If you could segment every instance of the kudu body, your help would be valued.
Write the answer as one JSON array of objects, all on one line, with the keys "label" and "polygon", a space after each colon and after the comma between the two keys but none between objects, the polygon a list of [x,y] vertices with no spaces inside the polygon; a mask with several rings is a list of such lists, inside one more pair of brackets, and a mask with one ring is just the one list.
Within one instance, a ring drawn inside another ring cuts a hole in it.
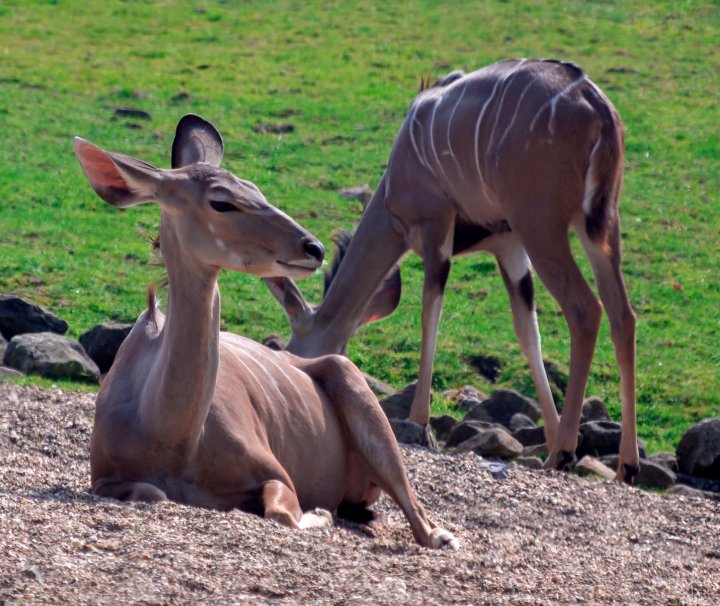
[{"label": "kudu body", "polygon": [[[581,409],[603,309],[576,265],[569,243],[569,228],[575,229],[591,263],[610,326],[620,372],[623,422],[618,478],[630,481],[638,469],[635,402],[635,316],[628,299],[620,267],[620,229],[618,205],[623,169],[624,130],[619,115],[605,95],[574,64],[539,60],[510,60],[468,74],[454,73],[416,97],[394,142],[387,169],[365,211],[346,254],[322,304],[313,311],[289,279],[273,292],[285,304],[294,331],[288,350],[304,356],[340,351],[364,317],[373,317],[368,301],[393,264],[409,249],[424,259],[422,335],[419,376],[410,418],[418,423],[428,423],[432,367],[444,290],[452,256],[483,250],[494,253],[509,293],[516,334],[531,369],[545,423],[545,431],[550,453],[546,466],[565,469],[574,457]],[[562,417],[558,417],[544,369],[535,309],[531,266],[535,270],[563,311],[570,331],[570,371]]]},{"label": "kudu body", "polygon": [[223,510],[236,508],[257,513],[295,528],[332,524],[331,511],[343,504],[371,504],[384,489],[406,514],[416,540],[427,547],[458,546],[456,538],[430,521],[411,490],[391,428],[357,368],[345,358],[333,355],[311,360],[272,350],[245,338],[219,330],[220,302],[217,279],[222,268],[264,276],[306,277],[322,263],[323,249],[318,241],[286,215],[269,204],[255,185],[219,168],[223,150],[222,139],[212,125],[191,114],[179,122],[172,152],[172,170],[163,170],[124,155],[109,152],[77,138],[74,149],[93,188],[107,202],[121,208],[156,199],[161,208],[160,246],[168,274],[167,317],[156,308],[153,295],[120,349],[98,395],[91,444],[91,481],[97,495],[126,500],[170,500]]}]

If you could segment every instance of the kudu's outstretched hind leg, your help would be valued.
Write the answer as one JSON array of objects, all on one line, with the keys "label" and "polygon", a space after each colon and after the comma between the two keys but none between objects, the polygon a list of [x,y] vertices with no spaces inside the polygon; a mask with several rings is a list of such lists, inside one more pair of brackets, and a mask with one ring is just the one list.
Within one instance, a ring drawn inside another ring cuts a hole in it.
[{"label": "kudu's outstretched hind leg", "polygon": [[459,549],[459,542],[451,533],[439,527],[429,519],[424,509],[417,499],[409,483],[402,461],[402,456],[388,421],[377,400],[365,383],[359,370],[346,358],[334,355],[308,361],[302,368],[320,384],[330,398],[348,433],[350,441],[355,453],[363,459],[370,472],[370,481],[389,494],[405,514],[417,542],[421,545],[432,548],[448,547],[454,549]]},{"label": "kudu's outstretched hind leg", "polygon": [[632,483],[639,470],[639,457],[637,441],[635,386],[636,318],[630,303],[620,267],[620,230],[617,218],[606,242],[596,243],[590,240],[583,230],[578,229],[578,233],[590,260],[603,304],[609,319],[611,334],[620,373],[622,412],[622,431],[616,480]]}]

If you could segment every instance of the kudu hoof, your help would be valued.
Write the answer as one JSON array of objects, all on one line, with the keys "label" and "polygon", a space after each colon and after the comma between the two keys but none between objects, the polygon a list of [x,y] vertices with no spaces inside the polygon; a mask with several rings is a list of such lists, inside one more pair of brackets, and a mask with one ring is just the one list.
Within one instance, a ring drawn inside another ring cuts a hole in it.
[{"label": "kudu hoof", "polygon": [[460,548],[460,544],[458,540],[454,535],[442,528],[433,528],[429,536],[431,542],[428,546],[435,549],[447,548],[457,552]]},{"label": "kudu hoof", "polygon": [[618,470],[616,478],[619,481],[621,481],[630,485],[634,485],[636,476],[639,474],[640,468],[639,466],[628,464],[622,464]]}]

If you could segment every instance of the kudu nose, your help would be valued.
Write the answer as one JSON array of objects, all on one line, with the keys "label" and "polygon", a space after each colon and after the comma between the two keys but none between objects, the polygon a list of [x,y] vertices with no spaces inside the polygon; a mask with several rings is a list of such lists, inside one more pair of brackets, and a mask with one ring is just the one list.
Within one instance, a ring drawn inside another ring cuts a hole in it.
[{"label": "kudu nose", "polygon": [[323,261],[325,251],[323,245],[318,241],[314,239],[308,239],[304,242],[303,247],[304,251],[319,262]]}]

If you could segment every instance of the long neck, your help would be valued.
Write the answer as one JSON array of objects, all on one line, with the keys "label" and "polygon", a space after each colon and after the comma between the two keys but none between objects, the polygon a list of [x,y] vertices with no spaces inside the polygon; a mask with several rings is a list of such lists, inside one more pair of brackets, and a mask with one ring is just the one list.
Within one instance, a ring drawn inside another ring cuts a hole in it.
[{"label": "long neck", "polygon": [[150,408],[153,418],[152,427],[162,428],[162,435],[157,437],[172,448],[191,448],[196,444],[206,418],[213,396],[218,372],[220,303],[217,281],[219,270],[202,266],[184,251],[173,228],[172,220],[164,214],[161,223],[161,246],[168,274],[168,293],[167,316],[164,326],[160,348],[154,370],[156,380],[148,382],[154,403]]},{"label": "long neck", "polygon": [[292,352],[308,356],[342,352],[354,332],[372,295],[387,273],[407,249],[404,235],[393,226],[391,217],[385,205],[385,178],[384,176],[364,213],[338,272],[331,285],[325,298],[312,317],[309,330],[296,333],[288,347]]}]

